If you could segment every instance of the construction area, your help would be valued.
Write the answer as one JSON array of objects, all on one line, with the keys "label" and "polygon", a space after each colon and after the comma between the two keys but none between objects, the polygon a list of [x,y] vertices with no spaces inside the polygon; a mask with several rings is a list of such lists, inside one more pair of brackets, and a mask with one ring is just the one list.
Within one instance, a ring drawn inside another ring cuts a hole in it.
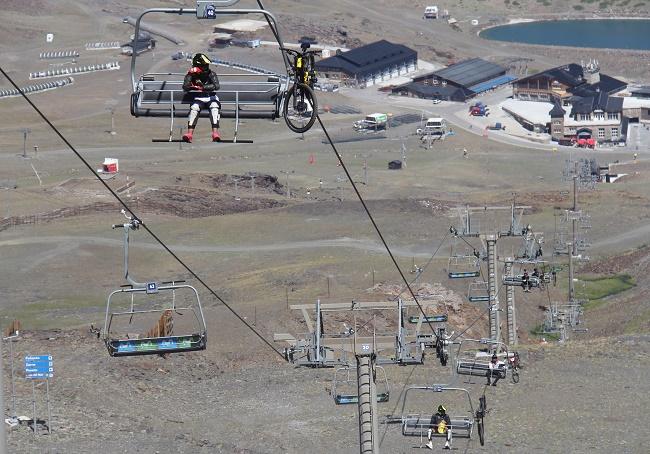
[{"label": "construction area", "polygon": [[[297,7],[295,2],[250,0],[214,2],[102,2],[101,13],[82,1],[10,3],[0,16],[19,24],[24,42],[0,27],[3,55],[0,89],[13,94],[0,98],[0,255],[3,259],[0,277],[0,407],[5,413],[0,452],[5,452],[104,453],[413,453],[449,449],[459,452],[645,452],[650,438],[643,424],[612,430],[613,424],[647,415],[650,365],[649,248],[647,243],[650,165],[646,151],[537,148],[499,139],[506,126],[489,116],[492,98],[472,99],[459,107],[462,120],[444,102],[395,96],[374,87],[342,86],[336,91],[306,89],[314,76],[294,59],[306,37],[317,48],[356,47],[382,39],[409,44],[423,58],[446,64],[440,50],[421,45],[422,37],[448,36],[451,44],[485,57],[486,45],[465,28],[474,14],[469,6],[455,8],[458,32],[431,9],[405,2],[378,10],[368,2],[336,1]],[[199,114],[193,138],[184,141],[192,102],[181,85],[196,51],[208,54],[219,77],[220,142],[213,141],[209,107]],[[148,7],[166,10],[148,13],[142,21],[156,37],[155,51],[122,56],[120,44],[139,35],[139,17]],[[74,73],[74,84],[25,90],[32,75]],[[217,34],[226,32],[261,46],[211,46]],[[515,47],[498,50],[501,62],[527,53]],[[494,64],[489,81],[503,76],[502,67]],[[486,128],[467,127],[466,121],[487,121]],[[402,26],[413,21],[412,37]],[[28,15],[37,6],[43,15]]]}]

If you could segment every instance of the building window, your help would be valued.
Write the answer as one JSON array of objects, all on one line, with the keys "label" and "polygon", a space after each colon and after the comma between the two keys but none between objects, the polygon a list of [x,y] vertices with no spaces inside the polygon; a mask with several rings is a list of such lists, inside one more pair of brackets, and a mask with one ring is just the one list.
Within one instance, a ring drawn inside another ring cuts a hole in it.
[{"label": "building window", "polygon": [[607,118],[609,119],[607,120],[617,120],[619,119],[618,114],[619,113],[613,112],[608,112]]},{"label": "building window", "polygon": [[605,137],[605,128],[598,128],[598,138],[600,139],[604,139]]},{"label": "building window", "polygon": [[554,119],[556,120],[553,120],[553,124],[555,125],[559,125],[563,122],[562,121],[558,119]]},{"label": "building window", "polygon": [[611,139],[613,140],[618,139],[619,133],[619,132],[618,128],[611,128]]},{"label": "building window", "polygon": [[579,117],[581,121],[585,121],[590,119],[590,118],[589,114],[580,114],[580,117]]},{"label": "building window", "polygon": [[570,134],[576,134],[577,130],[576,128],[570,128],[569,130]]},{"label": "building window", "polygon": [[554,128],[553,133],[557,135],[562,134],[562,128]]}]

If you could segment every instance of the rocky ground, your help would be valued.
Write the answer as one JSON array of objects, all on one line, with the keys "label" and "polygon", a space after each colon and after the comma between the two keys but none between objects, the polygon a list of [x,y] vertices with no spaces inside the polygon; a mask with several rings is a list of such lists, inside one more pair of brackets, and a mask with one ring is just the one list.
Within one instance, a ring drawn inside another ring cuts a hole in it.
[{"label": "rocky ground", "polygon": [[[157,357],[111,358],[90,327],[103,325],[106,294],[123,282],[121,235],[109,226],[124,219],[105,191],[90,180],[78,160],[20,99],[0,100],[0,179],[9,189],[0,191],[0,216],[25,218],[72,209],[72,214],[0,231],[0,326],[17,317],[24,329],[15,346],[17,415],[32,416],[31,387],[20,371],[24,354],[52,353],[56,372],[50,384],[52,434],[35,436],[25,424],[8,432],[10,452],[88,453],[308,453],[357,452],[356,408],[335,406],[331,397],[333,370],[296,369],[256,338],[203,288],[199,288],[209,326],[207,351]],[[151,145],[151,138],[166,135],[167,120],[134,118],[128,114],[129,60],[109,53],[83,56],[79,63],[118,57],[123,69],[90,77],[79,76],[72,87],[32,97],[93,166],[108,156],[119,158],[123,171],[110,183],[115,189],[136,182],[124,195],[160,237],[268,340],[277,332],[299,333],[305,330],[301,315],[287,310],[289,304],[393,298],[403,291],[402,282],[319,130],[298,138],[278,122],[245,120],[239,134],[256,139],[253,146],[208,143],[206,123],[201,122],[193,146]],[[485,392],[490,409],[485,448],[475,439],[454,441],[455,452],[645,452],[650,441],[643,419],[647,415],[650,362],[650,311],[647,300],[649,251],[645,243],[650,195],[646,184],[650,168],[642,152],[637,163],[616,151],[597,151],[601,163],[621,161],[620,170],[630,174],[618,183],[580,194],[580,203],[592,216],[593,261],[579,269],[579,276],[632,275],[635,287],[605,299],[586,312],[588,334],[573,334],[569,344],[544,343],[530,332],[542,321],[541,307],[566,297],[566,282],[544,292],[516,293],[523,368],[519,385],[506,381],[486,389],[478,378],[468,382],[430,360],[418,367],[385,367],[391,391],[391,402],[380,405],[380,416],[399,413],[406,386],[451,381],[470,390],[474,402]],[[436,311],[450,314],[450,329],[480,338],[486,332],[485,307],[467,303],[467,283],[447,280],[447,256],[468,246],[448,237],[449,226],[458,222],[456,205],[509,205],[515,192],[517,202],[534,206],[525,217],[546,235],[550,250],[556,210],[570,207],[569,185],[560,178],[567,159],[592,155],[572,150],[552,154],[498,143],[462,131],[428,151],[421,149],[411,123],[387,130],[385,139],[337,145],[405,274],[430,261],[414,287],[419,298],[439,297]],[[347,47],[384,38],[416,47],[424,58],[441,63],[478,55],[506,63],[532,61],[539,69],[578,59],[576,49],[541,49],[530,46],[499,45],[479,39],[468,21],[478,16],[482,24],[526,16],[547,17],[551,7],[559,14],[582,2],[496,1],[466,0],[448,7],[461,22],[460,30],[421,20],[422,1],[365,1],[299,2],[283,0],[266,5],[277,13],[288,41],[312,34],[322,41]],[[26,73],[46,66],[38,60],[45,30],[55,31],[57,47],[75,48],[86,42],[127,39],[132,30],[120,20],[147,7],[193,5],[193,1],[73,1],[8,1],[0,15],[0,43],[12,76],[26,84]],[[141,230],[131,238],[131,270],[138,276],[190,279],[189,274]],[[605,73],[644,79],[646,54],[591,51],[589,57],[599,59]],[[421,452],[420,439],[404,439],[396,425],[381,425],[382,452]],[[156,52],[139,59],[142,68],[183,71],[186,63],[167,59],[178,48],[161,40]],[[196,32],[178,17],[166,17],[158,24],[176,30],[187,39],[186,51],[204,50],[210,32]],[[281,70],[277,55],[266,49],[218,51],[221,56]],[[363,113],[385,108],[365,99],[322,93],[323,105],[351,107]],[[328,128],[344,137],[361,114],[322,114]],[[436,394],[408,404],[408,410],[427,412],[442,402]],[[388,160],[403,159],[402,144],[407,149],[408,165],[398,173],[385,169]],[[40,144],[39,154],[22,159],[23,127],[31,128],[26,149]],[[36,385],[37,417],[46,418],[43,382]],[[9,353],[5,347],[5,405],[10,412]],[[444,398],[453,415],[467,412],[459,400]],[[115,106],[116,135],[108,134],[108,106]],[[377,326],[394,329],[394,316],[377,316]],[[520,243],[505,239],[500,250],[511,255]],[[335,318],[325,328],[337,330],[346,318]],[[390,105],[395,115],[415,113]],[[82,215],[81,207],[105,207]],[[223,121],[223,129],[232,134],[232,122]],[[621,4],[613,9],[645,9]]]}]

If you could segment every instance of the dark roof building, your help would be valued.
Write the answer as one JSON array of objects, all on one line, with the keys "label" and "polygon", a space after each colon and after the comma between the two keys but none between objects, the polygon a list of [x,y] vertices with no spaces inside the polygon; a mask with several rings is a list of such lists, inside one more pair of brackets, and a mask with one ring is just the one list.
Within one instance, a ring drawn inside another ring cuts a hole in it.
[{"label": "dark roof building", "polygon": [[613,97],[604,92],[600,92],[594,96],[584,97],[573,97],[571,100],[572,109],[570,115],[574,116],[581,113],[590,114],[595,111],[618,113],[622,112],[623,104],[623,97]]},{"label": "dark roof building", "polygon": [[549,69],[533,75],[522,78],[513,83],[513,96],[517,99],[547,102],[560,101],[565,106],[576,97],[595,97],[602,93],[610,95],[618,92],[626,88],[627,84],[622,81],[601,73],[596,62],[590,62],[584,66],[573,63],[558,67]]},{"label": "dark roof building", "polygon": [[467,88],[500,76],[505,75],[506,69],[499,65],[478,58],[474,58],[457,63],[443,69],[424,75],[414,78],[413,82],[422,82],[428,79],[431,80],[435,78],[441,81],[443,80],[454,85]]},{"label": "dark roof building", "polygon": [[334,56],[316,62],[316,70],[328,78],[337,78],[357,84],[371,85],[380,80],[384,80],[417,68],[417,52],[403,45],[390,43],[384,39],[346,52],[338,53]]},{"label": "dark roof building", "polygon": [[407,95],[420,98],[448,100],[462,102],[469,97],[473,95],[471,91],[454,86],[448,85],[444,86],[440,85],[425,85],[421,83],[411,82],[406,84],[395,87],[392,91],[394,94]]},{"label": "dark roof building", "polygon": [[630,90],[632,95],[632,96],[640,98],[650,98],[650,86],[644,86],[633,89]]},{"label": "dark roof building", "polygon": [[510,82],[516,78],[506,75],[506,69],[499,65],[477,58],[460,62],[440,70],[416,77],[412,82],[393,89],[394,93],[419,97],[456,101],[464,101],[480,93]]}]

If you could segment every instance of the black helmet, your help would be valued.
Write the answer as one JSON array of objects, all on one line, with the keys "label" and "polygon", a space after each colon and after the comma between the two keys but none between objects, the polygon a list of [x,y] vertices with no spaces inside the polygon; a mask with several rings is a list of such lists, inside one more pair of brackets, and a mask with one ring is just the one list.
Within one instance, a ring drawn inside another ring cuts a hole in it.
[{"label": "black helmet", "polygon": [[195,54],[192,60],[192,65],[196,67],[198,67],[207,68],[211,62],[211,60],[205,54],[201,53],[196,53],[198,54]]},{"label": "black helmet", "polygon": [[443,405],[439,405],[438,410],[439,413],[444,414],[446,413],[446,409]]}]

